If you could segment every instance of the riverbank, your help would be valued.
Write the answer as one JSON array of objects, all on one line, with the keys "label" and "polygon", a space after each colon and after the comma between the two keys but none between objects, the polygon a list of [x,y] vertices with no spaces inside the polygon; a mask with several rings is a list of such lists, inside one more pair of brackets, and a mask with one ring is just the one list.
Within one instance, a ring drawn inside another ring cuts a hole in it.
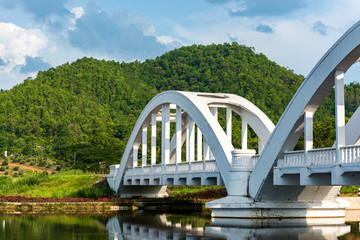
[{"label": "riverbank", "polygon": [[89,199],[65,199],[31,198],[6,196],[5,198],[11,201],[4,201],[4,197],[5,196],[0,196],[0,213],[10,214],[17,213],[43,213],[47,214],[58,213],[70,213],[95,212],[99,213],[108,212],[113,212],[125,210],[140,210],[162,212],[209,212],[209,210],[205,208],[205,204],[209,199],[197,200],[184,200],[171,198],[161,199],[127,199],[111,198]]}]

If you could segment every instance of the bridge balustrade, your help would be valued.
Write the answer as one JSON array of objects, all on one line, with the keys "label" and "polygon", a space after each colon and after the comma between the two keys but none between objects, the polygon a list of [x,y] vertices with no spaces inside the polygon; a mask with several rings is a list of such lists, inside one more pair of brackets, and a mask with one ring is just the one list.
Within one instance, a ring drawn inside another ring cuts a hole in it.
[{"label": "bridge balustrade", "polygon": [[[310,165],[327,165],[331,164],[336,165],[336,147],[331,147],[329,148],[325,148],[315,149],[309,150],[307,156],[304,150],[296,151],[285,152],[283,156],[283,161],[278,161],[278,167],[301,167],[306,166],[306,157],[308,157]],[[348,163],[360,163],[360,145],[350,145],[344,146],[339,148],[341,157],[338,162],[339,164]]]},{"label": "bridge balustrade", "polygon": [[[125,175],[128,176],[146,175],[157,174],[180,173],[203,172],[219,172],[217,164],[215,159],[211,160],[188,162],[181,162],[177,164],[172,163],[164,165],[158,164],[152,165],[138,166],[131,168],[127,169]],[[258,157],[252,158],[255,166]]]},{"label": "bridge balustrade", "polygon": [[358,145],[348,145],[350,146],[345,146],[341,148],[343,159],[342,158],[342,163],[359,163],[360,161],[360,146]]},{"label": "bridge balustrade", "polygon": [[324,148],[309,150],[308,152],[310,160],[310,164],[313,165],[318,165],[335,164],[336,162],[336,148],[334,147],[332,148]]},{"label": "bridge balustrade", "polygon": [[253,156],[243,156],[233,157],[232,160],[232,166],[236,168],[237,167],[242,167],[246,165],[246,166],[253,167],[255,166],[259,158],[258,154]]}]

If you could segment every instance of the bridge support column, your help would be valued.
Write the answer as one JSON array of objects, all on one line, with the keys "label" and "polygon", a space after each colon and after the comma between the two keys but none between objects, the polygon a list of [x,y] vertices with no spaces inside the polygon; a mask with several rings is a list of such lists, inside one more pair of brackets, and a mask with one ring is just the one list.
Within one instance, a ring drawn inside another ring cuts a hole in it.
[{"label": "bridge support column", "polygon": [[248,194],[248,183],[251,172],[254,166],[254,162],[250,157],[255,155],[255,150],[249,149],[250,150],[237,149],[232,151],[232,155],[233,163],[237,162],[236,163],[236,167],[233,166],[230,170],[229,175],[230,173],[229,180],[229,186],[227,189],[228,195],[235,196],[242,196],[246,197]]},{"label": "bridge support column", "polygon": [[156,163],[156,113],[152,113],[151,116],[151,165],[155,165]]},{"label": "bridge support column", "polygon": [[243,118],[242,120],[242,128],[241,143],[241,147],[243,150],[247,149],[247,133],[248,127],[247,123]]},{"label": "bridge support column", "polygon": [[232,142],[232,110],[230,108],[226,108],[226,132],[228,139],[229,137],[230,142]]},{"label": "bridge support column", "polygon": [[200,129],[198,127],[197,129],[197,161],[201,161],[203,159],[202,154],[202,133]]},{"label": "bridge support column", "polygon": [[146,166],[147,164],[147,127],[143,126],[142,131],[142,166]]},{"label": "bridge support column", "polygon": [[162,159],[163,172],[164,172],[166,165],[169,164],[170,156],[170,104],[163,104],[162,109],[162,140],[161,138],[162,146],[161,151],[162,155],[161,159]]},{"label": "bridge support column", "polygon": [[331,179],[331,184],[336,185],[338,184],[341,185],[341,170],[339,164],[341,164],[343,156],[342,157],[342,152],[340,148],[345,145],[346,138],[345,133],[345,112],[344,89],[344,71],[335,71],[335,109],[336,141],[335,145],[336,149],[336,164],[332,170]]}]

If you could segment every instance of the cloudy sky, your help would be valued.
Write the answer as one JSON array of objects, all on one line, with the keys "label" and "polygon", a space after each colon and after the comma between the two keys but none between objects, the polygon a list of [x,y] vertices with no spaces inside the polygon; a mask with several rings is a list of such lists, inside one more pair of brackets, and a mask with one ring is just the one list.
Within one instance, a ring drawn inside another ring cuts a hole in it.
[{"label": "cloudy sky", "polygon": [[[240,44],[254,47],[257,52],[262,52],[272,60],[305,76],[322,56],[345,31],[360,19],[360,0],[352,0],[230,0],[101,0],[0,0],[0,88],[8,89],[29,77],[36,77],[36,72],[87,56],[94,58],[129,62],[136,59],[141,61],[161,55],[165,52],[186,45],[220,43],[236,41]],[[354,65],[346,75],[346,83],[360,80],[360,66]]]}]

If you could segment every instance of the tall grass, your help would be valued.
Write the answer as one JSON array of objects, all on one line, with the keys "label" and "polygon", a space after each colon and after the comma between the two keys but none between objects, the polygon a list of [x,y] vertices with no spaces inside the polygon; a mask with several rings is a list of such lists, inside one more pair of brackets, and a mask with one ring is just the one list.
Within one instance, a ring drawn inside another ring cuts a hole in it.
[{"label": "tall grass", "polygon": [[37,197],[44,197],[65,198],[69,197],[90,198],[96,198],[108,196],[112,194],[112,192],[107,185],[97,186],[96,183],[101,180],[102,176],[88,174],[78,175],[59,174],[51,175],[47,175],[46,172],[40,173],[33,172],[20,178],[4,177],[0,177],[0,195],[15,195]]}]

